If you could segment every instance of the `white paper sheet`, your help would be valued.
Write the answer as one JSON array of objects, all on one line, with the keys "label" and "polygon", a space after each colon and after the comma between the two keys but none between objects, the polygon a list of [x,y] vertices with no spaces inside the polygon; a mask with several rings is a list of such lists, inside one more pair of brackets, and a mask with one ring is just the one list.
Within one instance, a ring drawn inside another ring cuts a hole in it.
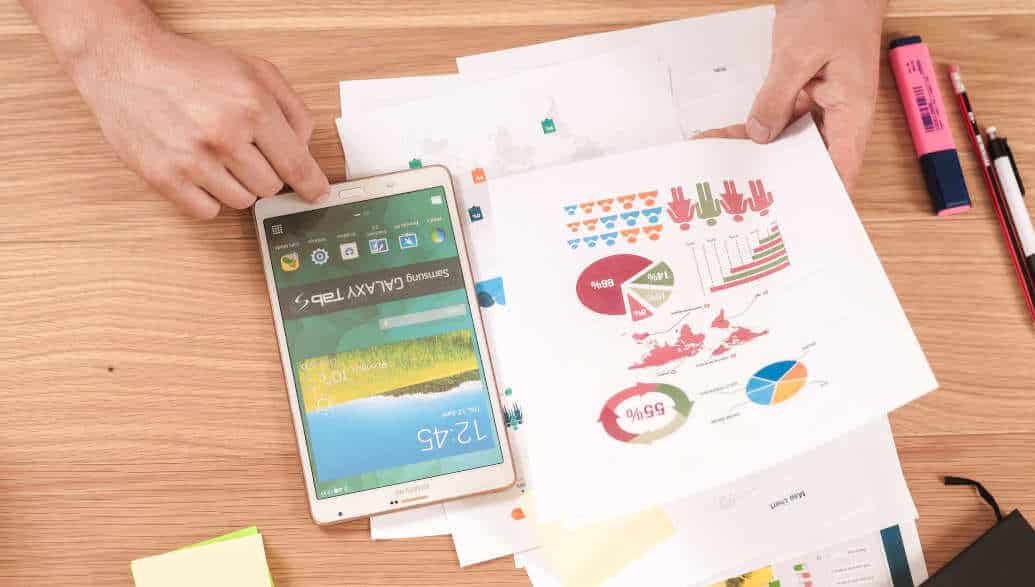
[{"label": "white paper sheet", "polygon": [[868,531],[834,545],[811,549],[807,554],[786,557],[778,562],[761,562],[720,575],[702,586],[726,585],[724,578],[747,575],[763,580],[778,581],[780,585],[804,585],[811,581],[812,587],[834,587],[842,585],[865,585],[875,587],[898,587],[902,585],[918,585],[927,580],[928,574],[915,520],[909,519],[876,531]]},{"label": "white paper sheet", "polygon": [[458,88],[462,83],[459,74],[445,74],[441,75],[414,76],[340,81],[339,88],[342,117],[359,115],[372,110],[432,96],[445,94]]},{"label": "white paper sheet", "polygon": [[[915,518],[916,510],[902,474],[889,424],[885,417],[795,459],[700,495],[678,501],[665,507],[678,533],[621,572],[619,576],[636,577],[640,584],[663,585],[670,584],[687,585],[736,569],[750,569],[866,533],[874,528],[894,525],[898,520]],[[680,581],[672,583],[670,577],[678,577]]]},{"label": "white paper sheet", "polygon": [[526,389],[525,402],[536,421],[526,444],[542,519],[579,524],[633,512],[698,493],[804,453],[937,387],[934,377],[812,122],[807,117],[771,146],[728,140],[690,141],[502,178],[491,187],[497,237],[508,279],[508,297],[513,325],[503,342],[513,386]]},{"label": "white paper sheet", "polygon": [[450,533],[448,523],[442,504],[436,504],[418,508],[374,516],[370,517],[370,532],[372,540],[388,540],[445,535]]},{"label": "white paper sheet", "polygon": [[[711,587],[727,585],[724,578],[750,574],[760,585],[767,585],[773,580],[780,580],[780,585],[822,587],[834,587],[851,584],[864,584],[871,587],[899,587],[903,584],[919,585],[928,578],[925,562],[914,519],[907,519],[881,530],[867,530],[850,539],[834,545],[809,550],[807,554],[791,555],[777,563],[762,562],[720,575],[709,581],[698,582],[676,575],[662,577],[645,568],[639,562],[649,562],[647,556],[606,582],[603,587],[630,587],[649,584],[653,587],[681,587],[692,585]],[[558,587],[562,584],[550,568],[548,560],[540,549],[521,554],[522,565],[534,587]],[[904,568],[894,556],[890,556],[884,545],[884,535],[894,549],[896,535],[900,540],[908,568]],[[909,572],[908,580],[902,572]]]},{"label": "white paper sheet", "polygon": [[457,63],[460,73],[466,80],[495,78],[515,73],[579,59],[627,47],[648,47],[668,63],[680,63],[683,71],[708,70],[718,67],[740,64],[755,64],[762,67],[768,66],[772,35],[771,31],[775,10],[771,4],[747,9],[653,24],[645,26],[577,37],[458,58]]}]

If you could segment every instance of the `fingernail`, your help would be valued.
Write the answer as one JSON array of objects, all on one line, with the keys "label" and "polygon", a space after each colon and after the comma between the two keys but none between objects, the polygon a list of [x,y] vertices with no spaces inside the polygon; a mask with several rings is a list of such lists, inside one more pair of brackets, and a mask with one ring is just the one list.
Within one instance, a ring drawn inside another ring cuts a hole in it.
[{"label": "fingernail", "polygon": [[749,118],[746,124],[746,131],[748,135],[754,142],[761,143],[765,143],[769,141],[770,137],[770,129],[759,121],[756,117],[753,116]]}]

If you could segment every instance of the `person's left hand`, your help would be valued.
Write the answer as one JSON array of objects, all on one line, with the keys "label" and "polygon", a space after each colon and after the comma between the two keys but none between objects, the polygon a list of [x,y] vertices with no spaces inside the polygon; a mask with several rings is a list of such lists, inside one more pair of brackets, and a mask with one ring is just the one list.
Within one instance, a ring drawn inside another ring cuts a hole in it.
[{"label": "person's left hand", "polygon": [[831,157],[846,187],[850,190],[858,176],[871,129],[878,81],[882,21],[885,8],[885,0],[785,0],[778,5],[773,30],[773,49],[769,71],[745,123],[701,133],[698,137],[748,138],[759,143],[767,143],[777,138],[790,122],[811,111],[825,140]]}]

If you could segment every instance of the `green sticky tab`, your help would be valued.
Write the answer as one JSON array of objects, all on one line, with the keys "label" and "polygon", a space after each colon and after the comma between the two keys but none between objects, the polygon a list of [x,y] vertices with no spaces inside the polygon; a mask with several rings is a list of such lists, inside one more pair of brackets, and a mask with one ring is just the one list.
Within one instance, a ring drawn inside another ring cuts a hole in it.
[{"label": "green sticky tab", "polygon": [[204,546],[220,542],[257,534],[259,533],[257,527],[254,526],[242,529],[226,534],[212,538],[193,544],[183,547],[177,550],[182,550]]},{"label": "green sticky tab", "polygon": [[415,158],[410,160],[408,164],[410,169],[414,169],[421,168],[422,166],[422,162],[419,158]]},{"label": "green sticky tab", "polygon": [[780,585],[781,585],[779,580],[774,580],[769,583],[769,587],[780,587]]},{"label": "green sticky tab", "polygon": [[795,564],[793,568],[795,572],[800,572],[805,570],[805,568],[804,564]]},{"label": "green sticky tab", "polygon": [[[253,526],[208,539],[200,542],[183,547],[176,550],[184,550],[196,548],[216,543],[237,539],[248,536],[259,534],[257,527]],[[269,587],[275,587],[273,582],[272,575],[270,575]]]}]

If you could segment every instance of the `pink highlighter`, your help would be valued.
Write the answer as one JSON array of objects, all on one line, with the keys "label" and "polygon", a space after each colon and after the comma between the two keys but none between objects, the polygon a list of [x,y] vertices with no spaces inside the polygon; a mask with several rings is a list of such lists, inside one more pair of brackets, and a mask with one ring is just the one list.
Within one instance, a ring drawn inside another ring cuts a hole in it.
[{"label": "pink highlighter", "polygon": [[940,94],[928,47],[918,35],[892,40],[889,49],[889,59],[903,105],[915,148],[935,212],[938,216],[947,216],[969,210],[972,206],[955,145],[948,122],[948,115]]}]

